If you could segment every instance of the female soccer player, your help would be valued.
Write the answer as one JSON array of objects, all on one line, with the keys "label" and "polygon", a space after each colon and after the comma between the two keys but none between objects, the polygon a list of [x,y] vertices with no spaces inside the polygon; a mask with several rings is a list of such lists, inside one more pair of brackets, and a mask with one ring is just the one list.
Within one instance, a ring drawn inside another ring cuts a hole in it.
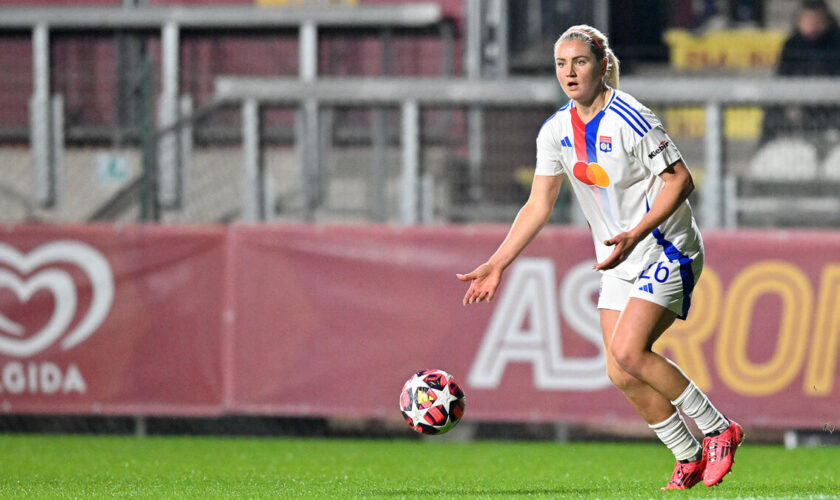
[{"label": "female soccer player", "polygon": [[[529,199],[518,213],[504,241],[488,261],[459,279],[471,283],[463,299],[464,305],[493,299],[504,271],[548,221],[565,173],[591,227],[598,263],[593,267],[603,273],[598,303],[609,377],[677,459],[671,480],[663,489],[688,489],[701,480],[708,486],[718,484],[731,468],[735,452],[743,437],[742,427],[722,415],[674,363],[651,350],[653,344],[677,318],[685,319],[693,287],[703,267],[704,247],[687,198],[694,188],[691,174],[657,116],[630,95],[618,90],[618,61],[605,36],[593,27],[582,25],[569,28],[554,44],[556,77],[570,100],[544,123],[537,137],[537,165]],[[701,446],[688,429],[678,409],[694,420],[705,436]]]}]

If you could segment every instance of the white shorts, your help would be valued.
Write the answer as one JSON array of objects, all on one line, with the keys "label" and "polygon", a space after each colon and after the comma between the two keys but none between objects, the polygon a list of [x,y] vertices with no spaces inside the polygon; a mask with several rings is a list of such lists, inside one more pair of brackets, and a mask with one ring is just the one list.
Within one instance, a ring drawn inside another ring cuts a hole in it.
[{"label": "white shorts", "polygon": [[681,255],[678,259],[670,260],[663,254],[659,261],[653,263],[632,282],[607,274],[602,275],[597,309],[605,309],[623,311],[630,297],[637,297],[660,305],[676,313],[679,319],[685,319],[689,310],[692,292],[703,267],[703,253],[699,253],[690,258]]}]

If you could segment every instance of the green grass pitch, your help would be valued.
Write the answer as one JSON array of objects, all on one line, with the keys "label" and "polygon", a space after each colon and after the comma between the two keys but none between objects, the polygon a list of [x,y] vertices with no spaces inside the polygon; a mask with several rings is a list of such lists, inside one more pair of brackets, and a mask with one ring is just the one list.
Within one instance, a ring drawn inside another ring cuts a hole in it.
[{"label": "green grass pitch", "polygon": [[709,498],[836,498],[840,493],[840,448],[785,449],[781,447],[746,443],[738,452],[734,470],[719,487],[708,488],[700,484],[687,492],[660,492],[670,475],[673,457],[663,446],[652,443],[575,443],[482,441],[472,442],[449,442],[430,437],[419,440],[379,440],[284,438],[154,437],[100,436],[0,435],[0,498],[72,498],[107,497],[172,498],[458,498]]}]

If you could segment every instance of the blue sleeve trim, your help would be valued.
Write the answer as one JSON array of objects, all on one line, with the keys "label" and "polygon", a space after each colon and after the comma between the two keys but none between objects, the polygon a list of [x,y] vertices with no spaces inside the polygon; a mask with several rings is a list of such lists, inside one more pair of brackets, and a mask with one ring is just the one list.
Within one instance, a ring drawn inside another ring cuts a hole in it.
[{"label": "blue sleeve trim", "polygon": [[639,127],[646,134],[651,128],[647,122],[642,118],[642,120],[639,120],[634,113],[634,110],[625,104],[622,104],[623,100],[622,102],[619,98],[614,105],[615,106],[625,112]]},{"label": "blue sleeve trim", "polygon": [[653,128],[640,112],[631,106],[625,101],[620,98],[617,98],[617,102],[618,101],[629,109],[646,125],[648,129]]},{"label": "blue sleeve trim", "polygon": [[641,137],[644,137],[644,133],[637,128],[630,120],[630,119],[620,112],[615,106],[611,106],[609,109],[616,113]]}]

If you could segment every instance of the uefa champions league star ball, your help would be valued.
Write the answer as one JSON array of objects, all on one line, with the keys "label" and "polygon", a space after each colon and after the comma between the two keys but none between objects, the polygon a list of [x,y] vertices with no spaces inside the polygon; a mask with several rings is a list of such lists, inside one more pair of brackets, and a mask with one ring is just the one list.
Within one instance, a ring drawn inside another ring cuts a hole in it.
[{"label": "uefa champions league star ball", "polygon": [[432,435],[445,433],[452,429],[460,420],[464,413],[465,407],[465,395],[452,376],[443,370],[431,369],[417,372],[403,386],[400,396],[400,408],[403,416],[411,428],[419,433]]}]

